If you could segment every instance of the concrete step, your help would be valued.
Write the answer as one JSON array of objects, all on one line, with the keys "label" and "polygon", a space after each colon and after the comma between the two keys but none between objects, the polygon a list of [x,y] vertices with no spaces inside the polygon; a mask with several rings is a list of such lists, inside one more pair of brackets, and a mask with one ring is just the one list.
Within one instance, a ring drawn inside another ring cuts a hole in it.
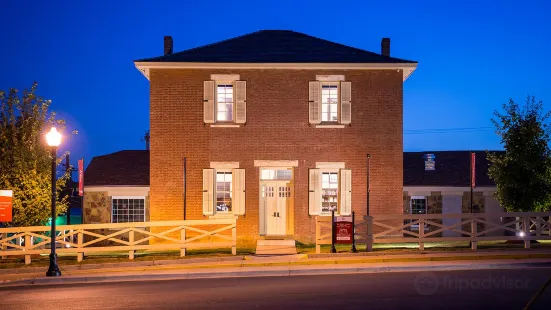
[{"label": "concrete step", "polygon": [[297,252],[295,244],[295,240],[258,240],[255,255],[280,255],[297,254]]}]

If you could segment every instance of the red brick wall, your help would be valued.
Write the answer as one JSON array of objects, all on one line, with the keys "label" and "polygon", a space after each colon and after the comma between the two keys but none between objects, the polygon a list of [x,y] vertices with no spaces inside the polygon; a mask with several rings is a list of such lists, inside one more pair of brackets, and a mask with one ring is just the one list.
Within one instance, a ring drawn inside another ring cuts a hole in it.
[{"label": "red brick wall", "polygon": [[[315,168],[315,162],[345,162],[347,168],[352,170],[352,207],[360,219],[366,212],[366,154],[371,154],[371,214],[393,213],[400,215],[403,211],[403,141],[402,132],[403,128],[402,71],[393,70],[196,70],[150,70],[151,172],[151,187],[150,194],[151,220],[174,220],[183,218],[183,158],[187,156],[187,219],[202,219],[202,168],[209,168],[210,161],[225,161],[240,162],[240,168],[246,169],[246,215],[238,220],[238,236],[258,236],[259,192],[259,169],[254,166],[254,160],[299,160],[299,165],[295,170],[295,235],[298,240],[310,242],[315,234],[314,218],[308,216],[308,168]],[[343,129],[314,128],[308,124],[308,83],[321,74],[344,74],[346,81],[352,82],[352,125]],[[203,81],[210,80],[210,74],[240,74],[240,79],[247,81],[247,123],[243,128],[213,128],[203,124]]]}]

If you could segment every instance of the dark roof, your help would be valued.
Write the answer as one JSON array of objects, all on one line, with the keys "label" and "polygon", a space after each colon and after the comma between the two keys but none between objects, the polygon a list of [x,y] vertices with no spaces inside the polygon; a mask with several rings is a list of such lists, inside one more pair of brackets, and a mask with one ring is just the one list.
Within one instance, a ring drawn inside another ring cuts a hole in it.
[{"label": "dark roof", "polygon": [[149,151],[145,150],[123,150],[115,153],[93,157],[84,174],[84,186],[102,186],[115,185],[138,186],[148,186],[150,173],[149,166]]},{"label": "dark roof", "polygon": [[[404,160],[404,186],[450,186],[459,187],[470,186],[470,151],[426,151],[424,152],[404,152],[403,158]],[[475,186],[479,187],[488,186],[495,186],[495,184],[488,176],[488,171],[489,161],[487,160],[486,151],[473,151],[476,155],[475,166],[476,170],[475,175]],[[431,171],[425,171],[425,154],[434,154],[435,170]],[[504,153],[503,151],[491,151],[489,152]]]},{"label": "dark roof", "polygon": [[198,62],[231,63],[417,63],[413,61],[384,56],[379,54],[329,41],[297,32],[286,30],[263,30],[203,46],[190,49],[165,56],[136,60],[138,62]]}]

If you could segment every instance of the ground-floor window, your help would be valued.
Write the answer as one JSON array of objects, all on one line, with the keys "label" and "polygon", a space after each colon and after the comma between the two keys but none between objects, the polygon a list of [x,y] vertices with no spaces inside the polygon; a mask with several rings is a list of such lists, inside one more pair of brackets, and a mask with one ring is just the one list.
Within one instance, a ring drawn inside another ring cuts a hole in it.
[{"label": "ground-floor window", "polygon": [[232,172],[216,172],[216,212],[232,212]]},{"label": "ground-floor window", "polygon": [[138,197],[133,197],[117,196],[112,198],[112,223],[139,222],[146,222],[145,211],[145,197],[142,196]]},{"label": "ground-floor window", "polygon": [[324,214],[331,213],[331,211],[338,212],[338,172],[323,172],[321,175],[322,187],[321,185],[322,203],[322,207],[321,212]]},{"label": "ground-floor window", "polygon": [[411,199],[411,214],[427,214],[427,208],[426,197],[422,196],[412,196]]}]

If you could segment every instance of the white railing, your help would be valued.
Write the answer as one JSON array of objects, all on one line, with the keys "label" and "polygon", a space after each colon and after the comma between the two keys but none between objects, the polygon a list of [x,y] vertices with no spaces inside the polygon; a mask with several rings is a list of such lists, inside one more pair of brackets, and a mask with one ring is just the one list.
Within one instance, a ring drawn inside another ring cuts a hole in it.
[{"label": "white railing", "polygon": [[[367,251],[372,251],[374,243],[418,243],[419,249],[424,250],[424,243],[433,242],[470,242],[473,250],[477,250],[477,241],[494,241],[523,240],[525,248],[530,248],[531,240],[551,240],[551,212],[503,212],[501,213],[446,214],[404,215],[385,215],[365,216],[364,220],[355,224],[356,234],[356,243],[365,243]],[[317,217],[316,222],[316,250],[319,254],[320,245],[331,244],[331,217]]]},{"label": "white railing", "polygon": [[[180,255],[184,257],[187,249],[211,248],[215,249],[228,247],[232,249],[232,254],[236,256],[236,219],[219,219],[217,220],[199,220],[169,221],[99,224],[61,225],[56,227],[56,253],[75,253],[79,262],[83,260],[85,254],[95,252],[105,252],[128,251],[129,259],[133,259],[136,250],[180,250]],[[47,254],[51,245],[50,226],[36,226],[34,227],[22,227],[0,228],[0,257],[5,258],[9,256],[25,256],[25,264],[31,264],[31,255]]]}]

